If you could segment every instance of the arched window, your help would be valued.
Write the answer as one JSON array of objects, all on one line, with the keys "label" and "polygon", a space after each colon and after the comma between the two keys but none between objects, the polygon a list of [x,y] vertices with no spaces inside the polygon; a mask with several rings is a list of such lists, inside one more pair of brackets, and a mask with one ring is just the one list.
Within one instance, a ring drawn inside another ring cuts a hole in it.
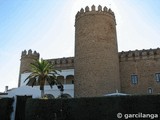
[{"label": "arched window", "polygon": [[66,76],[66,84],[74,84],[74,76],[73,75],[70,75]]},{"label": "arched window", "polygon": [[57,81],[61,83],[62,84],[64,84],[64,76],[57,76]]},{"label": "arched window", "polygon": [[55,97],[51,94],[46,94],[42,97],[44,98],[49,99],[54,99]]},{"label": "arched window", "polygon": [[58,98],[71,98],[73,97],[69,94],[65,93],[63,94],[58,96]]}]

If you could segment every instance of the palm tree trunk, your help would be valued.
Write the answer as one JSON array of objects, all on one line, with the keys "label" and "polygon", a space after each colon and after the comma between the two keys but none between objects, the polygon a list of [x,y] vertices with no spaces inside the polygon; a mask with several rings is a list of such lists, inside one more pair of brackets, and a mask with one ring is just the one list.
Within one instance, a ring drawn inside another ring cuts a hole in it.
[{"label": "palm tree trunk", "polygon": [[41,90],[41,99],[44,95],[44,90],[45,89]]},{"label": "palm tree trunk", "polygon": [[45,80],[41,80],[40,83],[41,96],[41,99],[44,95],[44,84]]}]

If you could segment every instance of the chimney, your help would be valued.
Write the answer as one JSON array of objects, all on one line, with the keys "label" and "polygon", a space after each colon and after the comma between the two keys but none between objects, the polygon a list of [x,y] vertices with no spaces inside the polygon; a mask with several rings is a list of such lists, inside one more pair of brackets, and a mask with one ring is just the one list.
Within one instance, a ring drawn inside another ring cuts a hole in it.
[{"label": "chimney", "polygon": [[6,94],[8,90],[8,86],[5,86],[5,92]]}]

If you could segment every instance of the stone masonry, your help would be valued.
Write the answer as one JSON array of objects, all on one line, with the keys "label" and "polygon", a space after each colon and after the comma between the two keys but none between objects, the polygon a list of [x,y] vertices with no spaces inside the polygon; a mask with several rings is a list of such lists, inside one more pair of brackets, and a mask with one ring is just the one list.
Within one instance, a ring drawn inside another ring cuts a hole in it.
[{"label": "stone masonry", "polygon": [[98,6],[98,10],[95,10],[95,6],[93,5],[90,11],[88,5],[84,10],[82,9],[77,13],[75,23],[75,83],[75,97],[83,97],[87,96],[91,97],[96,96],[101,96],[105,94],[114,92],[117,90],[115,89],[120,90],[119,69],[118,49],[117,46],[116,25],[115,17],[113,12],[105,7],[102,10],[102,6]]},{"label": "stone masonry", "polygon": [[[148,90],[150,87],[153,91],[153,94],[160,93],[160,84],[157,80],[156,82],[155,75],[156,73],[160,73],[160,50],[158,47],[158,49],[140,50],[124,52],[119,53],[120,65],[120,72],[121,88],[121,92],[127,93],[130,94],[148,94]],[[134,74],[138,75],[138,83],[136,84],[132,84],[131,81],[131,75]]]},{"label": "stone masonry", "polygon": [[35,51],[33,53],[31,49],[29,51],[28,49],[28,53],[26,50],[22,51],[21,57],[20,70],[19,79],[18,86],[20,86],[20,81],[21,73],[24,73],[32,71],[31,70],[30,63],[33,63],[35,61],[33,60],[38,60],[40,55],[38,55],[40,54]]}]

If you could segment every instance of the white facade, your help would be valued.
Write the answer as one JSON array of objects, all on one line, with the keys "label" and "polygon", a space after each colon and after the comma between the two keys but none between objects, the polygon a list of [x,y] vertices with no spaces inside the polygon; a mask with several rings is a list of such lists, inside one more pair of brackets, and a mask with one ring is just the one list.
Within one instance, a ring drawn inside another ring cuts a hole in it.
[{"label": "white facade", "polygon": [[[51,88],[49,85],[45,85],[44,88],[45,93],[47,94],[51,94],[55,97],[58,97],[60,94],[60,92],[55,85],[54,85],[52,89]],[[74,84],[64,84],[64,93],[66,93],[70,95],[72,97],[74,97]],[[61,70],[61,72],[58,71],[58,73],[59,75],[64,77],[65,80],[68,75],[73,75],[74,77],[74,69],[67,69],[65,70]],[[21,87],[26,88],[23,86],[27,86],[26,85],[28,81],[26,80],[25,82],[25,79],[32,73],[23,73],[22,75],[21,73],[20,80],[20,89]],[[40,95],[36,92],[32,92],[34,93],[33,98],[38,97],[40,97]],[[34,86],[32,87],[36,89],[34,90],[39,90],[39,86]],[[27,89],[26,91],[24,90],[20,93],[22,93],[22,95],[26,93]],[[26,87],[28,89],[33,88],[31,87]]]},{"label": "white facade", "polygon": [[[23,73],[22,75],[21,73],[20,80],[20,86],[19,88],[15,88],[11,90],[6,91],[7,94],[5,95],[0,95],[0,98],[7,97],[11,98],[14,97],[13,109],[14,109],[11,115],[11,120],[14,120],[15,116],[16,105],[17,97],[15,96],[32,96],[32,98],[40,98],[41,96],[40,86],[26,86],[26,83],[29,81],[24,82],[26,78],[31,74],[29,73]],[[52,88],[48,85],[45,85],[44,88],[44,93],[47,94],[52,94],[56,99],[61,94],[59,89],[58,89],[56,85],[55,84]],[[65,94],[69,94],[72,97],[74,97],[74,84],[65,84],[63,85],[64,89],[63,93]],[[59,76],[64,76],[65,79],[68,75],[73,75],[74,77],[74,69],[66,69],[68,70],[63,70],[60,72],[57,73],[61,75]]]},{"label": "white facade", "polygon": [[[65,70],[61,70],[61,72],[57,71],[59,72],[57,72],[59,75],[64,77],[65,80],[67,76],[72,75],[74,76],[74,69],[67,69]],[[20,86],[26,86],[27,81],[25,82],[24,83],[25,79],[32,73],[22,73],[20,77]]]},{"label": "white facade", "polygon": [[[6,97],[4,98],[8,97],[10,98],[14,97],[13,110],[12,114],[11,115],[11,120],[14,120],[15,116],[16,106],[16,100],[17,102],[16,98],[17,100],[16,96],[32,96],[32,98],[40,98],[41,94],[41,92],[39,88],[39,86],[33,86],[35,87],[27,86],[20,86],[22,87],[12,89],[12,90],[6,92],[9,94],[5,95],[0,95],[1,98]],[[51,90],[50,85],[49,87],[48,85],[44,87],[45,94],[52,94],[56,99],[60,94],[60,92],[58,88],[56,88],[58,87],[54,85],[52,89]],[[66,93],[73,97],[74,97],[74,89],[73,91],[74,86],[72,85],[64,85],[64,92],[62,93]]]}]

